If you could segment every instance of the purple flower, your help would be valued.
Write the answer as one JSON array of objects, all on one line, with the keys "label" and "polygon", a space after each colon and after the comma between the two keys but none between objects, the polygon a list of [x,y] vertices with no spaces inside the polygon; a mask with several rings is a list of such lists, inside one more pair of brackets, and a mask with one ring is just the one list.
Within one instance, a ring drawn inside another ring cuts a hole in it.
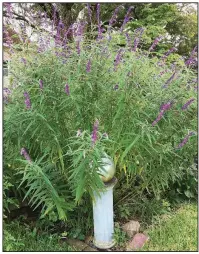
[{"label": "purple flower", "polygon": [[165,84],[161,87],[166,88],[169,86],[176,75],[176,73],[175,71],[172,75],[165,83]]},{"label": "purple flower", "polygon": [[179,149],[183,147],[188,141],[190,137],[191,136],[196,134],[194,132],[190,132],[183,140],[176,148],[177,149]]},{"label": "purple flower", "polygon": [[117,83],[114,87],[114,90],[118,90],[119,89],[119,85]]},{"label": "purple flower", "polygon": [[43,81],[41,80],[39,80],[39,85],[41,90],[43,90]]},{"label": "purple flower", "polygon": [[174,46],[173,48],[169,49],[164,55],[161,59],[162,61],[166,61],[164,60],[173,52],[177,50]]},{"label": "purple flower", "polygon": [[126,15],[125,16],[122,26],[121,25],[120,31],[123,32],[124,27],[129,20],[130,18],[130,16],[131,10],[135,7],[131,6],[128,10]]},{"label": "purple flower", "polygon": [[87,61],[86,70],[88,74],[91,70],[91,60],[89,59],[88,63]]},{"label": "purple flower", "polygon": [[3,100],[7,105],[8,103],[8,97],[11,93],[11,90],[5,87],[4,89],[3,87]]},{"label": "purple flower", "polygon": [[31,103],[30,98],[28,92],[24,92],[25,102],[27,110],[28,109],[32,108],[31,107]]},{"label": "purple flower", "polygon": [[114,12],[110,20],[109,19],[109,24],[108,29],[109,39],[111,39],[111,38],[110,34],[112,25],[116,22],[117,16],[117,15],[119,11],[123,6],[121,5],[117,7]]},{"label": "purple flower", "polygon": [[92,135],[93,136],[91,136],[93,147],[96,142],[97,140],[97,133],[99,125],[99,121],[97,119],[94,124]]},{"label": "purple flower", "polygon": [[102,27],[101,29],[102,22],[100,20],[100,5],[98,2],[97,7],[97,15],[98,29],[98,35],[97,40],[103,39],[102,38]]},{"label": "purple flower", "polygon": [[31,162],[31,159],[26,149],[24,148],[22,148],[20,154],[24,156],[24,157],[27,161]]},{"label": "purple flower", "polygon": [[160,40],[162,40],[163,36],[159,36],[161,37],[157,37],[154,41],[150,48],[149,47],[149,52],[153,50],[154,50],[154,49]]},{"label": "purple flower", "polygon": [[126,32],[125,34],[126,38],[127,44],[130,50],[131,50],[131,39],[129,33]]},{"label": "purple flower", "polygon": [[182,110],[188,109],[186,108],[196,99],[192,98],[186,102],[182,107]]},{"label": "purple flower", "polygon": [[89,3],[87,3],[88,17],[89,15],[90,22],[92,22],[92,17],[91,8]]},{"label": "purple flower", "polygon": [[67,83],[65,86],[65,93],[68,95],[70,95],[69,86]]},{"label": "purple flower", "polygon": [[21,58],[21,62],[25,63],[23,64],[26,65],[26,63],[27,63],[25,58]]},{"label": "purple flower", "polygon": [[117,66],[118,66],[120,62],[122,57],[123,49],[121,49],[123,48],[119,49],[118,53],[114,61],[114,69],[116,72]]},{"label": "purple flower", "polygon": [[188,66],[192,64],[190,63],[192,63],[196,60],[194,60],[194,56],[197,50],[197,46],[196,45],[191,53],[190,58],[184,63]]},{"label": "purple flower", "polygon": [[172,106],[172,102],[167,102],[169,103],[163,104],[161,105],[160,110],[161,110],[158,116],[152,124],[152,126],[153,126],[159,122],[162,118],[165,112],[165,111],[169,110]]},{"label": "purple flower", "polygon": [[12,18],[11,5],[11,3],[4,3],[5,7],[6,5],[7,12],[9,16],[9,18]]}]

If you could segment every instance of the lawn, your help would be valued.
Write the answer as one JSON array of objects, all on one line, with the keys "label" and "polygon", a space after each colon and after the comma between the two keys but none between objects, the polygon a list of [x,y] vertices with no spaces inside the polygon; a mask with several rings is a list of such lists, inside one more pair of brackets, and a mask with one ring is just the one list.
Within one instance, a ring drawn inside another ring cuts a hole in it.
[{"label": "lawn", "polygon": [[[149,226],[145,232],[149,235],[150,239],[147,243],[142,250],[145,251],[197,251],[197,204],[182,204],[180,208],[175,211],[163,216],[155,218],[153,224]],[[57,234],[51,234],[47,232],[37,232],[35,227],[33,231],[28,225],[25,226],[13,221],[12,223],[4,226],[4,251],[73,251],[72,247],[67,244],[66,242],[61,240],[61,236]]]},{"label": "lawn", "polygon": [[143,249],[145,251],[197,251],[198,247],[197,231],[197,204],[184,204],[175,212],[170,214],[166,216],[161,217],[154,222],[154,224],[149,227],[146,231],[150,238],[150,240]]}]

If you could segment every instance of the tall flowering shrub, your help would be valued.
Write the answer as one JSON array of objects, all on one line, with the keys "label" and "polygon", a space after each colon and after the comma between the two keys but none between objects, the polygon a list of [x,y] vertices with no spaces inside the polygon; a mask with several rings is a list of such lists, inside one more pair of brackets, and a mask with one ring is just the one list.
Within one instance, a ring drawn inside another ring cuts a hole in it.
[{"label": "tall flowering shrub", "polygon": [[[160,66],[158,58],[150,58],[147,53],[137,49],[138,43],[132,42],[130,47],[130,38],[124,48],[110,42],[112,37],[101,36],[101,24],[99,19],[98,29],[98,38],[91,42],[85,40],[72,42],[64,41],[63,46],[55,43],[53,48],[46,47],[44,39],[43,49],[39,54],[35,48],[28,50],[24,48],[21,52],[13,54],[11,65],[13,80],[12,99],[5,105],[4,124],[4,130],[6,146],[5,153],[5,162],[14,165],[16,171],[25,168],[23,172],[23,182],[28,181],[28,174],[33,177],[29,172],[35,169],[41,180],[40,184],[45,180],[51,191],[41,202],[45,203],[44,215],[56,208],[61,218],[65,218],[62,211],[58,208],[64,203],[68,204],[68,211],[87,191],[93,198],[93,192],[103,188],[103,184],[97,172],[101,164],[100,159],[105,152],[114,159],[118,178],[123,174],[127,177],[140,175],[142,182],[140,188],[158,194],[167,187],[170,180],[175,181],[181,174],[182,170],[192,164],[197,150],[197,97],[195,86],[190,83],[197,75],[185,64],[176,70],[175,75],[164,57],[164,64]],[[120,32],[125,34],[124,28],[130,17],[131,11],[130,7],[121,28]],[[148,51],[155,51],[155,47],[159,39],[157,39]],[[26,68],[21,60],[22,56],[25,60]],[[38,197],[34,203],[40,202]],[[98,5],[97,18],[100,10]],[[54,175],[60,176],[55,180]],[[27,189],[32,185],[26,185]]]}]

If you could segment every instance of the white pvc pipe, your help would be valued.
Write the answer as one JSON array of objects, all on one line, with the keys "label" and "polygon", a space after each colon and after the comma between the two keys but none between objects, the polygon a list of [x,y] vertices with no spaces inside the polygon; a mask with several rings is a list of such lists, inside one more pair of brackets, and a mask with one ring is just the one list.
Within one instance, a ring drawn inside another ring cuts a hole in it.
[{"label": "white pvc pipe", "polygon": [[107,249],[113,247],[115,243],[114,238],[114,230],[113,209],[113,188],[115,185],[117,181],[118,180],[114,177],[112,180],[107,183],[105,183],[105,188],[106,188],[105,192],[101,193],[100,197],[95,194],[95,200],[93,203],[93,207],[94,229],[94,240],[93,242],[96,247],[102,249]]}]

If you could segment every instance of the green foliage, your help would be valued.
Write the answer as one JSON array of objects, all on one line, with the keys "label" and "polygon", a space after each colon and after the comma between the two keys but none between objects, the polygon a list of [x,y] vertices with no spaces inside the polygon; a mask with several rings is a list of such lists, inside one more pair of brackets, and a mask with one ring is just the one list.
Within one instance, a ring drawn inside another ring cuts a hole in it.
[{"label": "green foliage", "polygon": [[57,234],[50,234],[49,232],[45,232],[37,230],[37,228],[32,228],[26,224],[27,225],[20,225],[17,221],[13,221],[13,222],[4,225],[4,229],[3,232],[4,236],[3,241],[3,251],[16,251],[21,252],[32,251],[36,251],[40,252],[45,251],[73,251],[73,248],[69,246],[66,242],[61,242],[61,238],[62,237]]},{"label": "green foliage", "polygon": [[183,170],[183,172],[180,178],[174,183],[170,185],[170,191],[168,192],[168,196],[171,202],[176,203],[183,201],[187,199],[190,200],[194,200],[197,198],[198,192],[198,174],[197,170],[198,170],[195,165],[193,165]]},{"label": "green foliage", "polygon": [[[95,191],[99,195],[99,190],[103,190],[103,184],[98,174],[98,168],[101,164],[101,158],[104,152],[114,159],[118,178],[128,182],[128,188],[133,194],[140,195],[145,191],[158,199],[169,186],[169,182],[175,182],[181,175],[184,168],[191,165],[195,154],[197,141],[196,135],[191,136],[186,145],[177,151],[177,146],[189,132],[197,129],[197,110],[196,99],[184,112],[180,108],[191,98],[196,98],[196,94],[193,88],[187,90],[187,84],[197,75],[183,64],[176,67],[176,75],[167,89],[161,88],[173,73],[170,63],[166,61],[160,65],[159,55],[153,58],[148,57],[147,53],[141,51],[135,52],[129,51],[129,47],[124,47],[121,61],[116,60],[119,48],[114,42],[108,42],[105,38],[100,41],[84,41],[80,43],[80,54],[78,54],[76,42],[68,44],[68,48],[54,47],[36,55],[35,47],[22,46],[22,51],[14,54],[11,63],[12,74],[15,87],[12,91],[11,101],[5,107],[4,121],[5,149],[5,166],[11,164],[21,183],[19,190],[23,188],[24,197],[36,208],[41,206],[42,217],[48,214],[52,222],[58,219],[65,220],[70,212],[81,200],[87,193],[93,200]],[[159,122],[155,126],[151,125],[160,112],[160,105],[173,101],[171,109],[167,111]],[[94,145],[92,138],[93,125],[97,118],[99,122],[99,128],[96,132],[97,140]],[[31,161],[23,161],[20,152],[22,147],[27,148]],[[24,92],[28,92],[31,104],[31,109],[26,108],[24,101]],[[136,177],[140,178],[139,188],[133,189]],[[86,65],[91,59],[91,72],[86,71]],[[22,56],[26,59],[26,64],[20,61]],[[39,85],[39,80],[43,80],[43,89]],[[108,133],[108,139],[103,138],[104,132]],[[81,135],[76,135],[78,129],[82,129]],[[66,83],[69,88],[69,92],[65,92]],[[119,89],[114,89],[117,83]],[[163,76],[159,74],[165,72]],[[133,179],[132,183],[128,179]]]},{"label": "green foliage", "polygon": [[116,243],[116,247],[125,247],[126,243],[129,238],[125,232],[123,231],[122,230],[120,226],[118,225],[120,224],[116,224],[115,227],[114,235],[114,239]]}]

